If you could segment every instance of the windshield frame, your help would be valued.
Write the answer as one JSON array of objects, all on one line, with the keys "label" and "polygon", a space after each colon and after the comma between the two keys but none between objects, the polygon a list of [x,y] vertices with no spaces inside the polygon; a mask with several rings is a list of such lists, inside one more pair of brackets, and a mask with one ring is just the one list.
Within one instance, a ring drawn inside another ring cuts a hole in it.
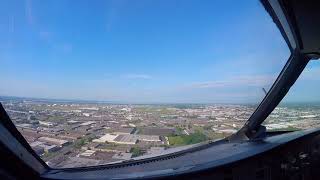
[{"label": "windshield frame", "polygon": [[287,62],[276,79],[264,98],[255,110],[241,129],[236,133],[227,138],[231,141],[238,141],[259,138],[265,136],[266,128],[261,125],[264,121],[271,113],[281,101],[298,78],[312,57],[307,54],[304,54],[302,50],[303,45],[297,29],[296,22],[292,12],[285,8],[286,6],[281,0],[277,1],[261,0],[261,2],[277,26],[286,42],[290,50],[291,54]]}]

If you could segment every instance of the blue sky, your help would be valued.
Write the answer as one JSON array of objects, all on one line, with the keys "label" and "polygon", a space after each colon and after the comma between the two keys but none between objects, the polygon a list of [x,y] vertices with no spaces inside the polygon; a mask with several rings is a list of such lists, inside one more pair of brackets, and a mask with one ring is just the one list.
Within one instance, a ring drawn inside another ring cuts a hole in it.
[{"label": "blue sky", "polygon": [[[0,70],[2,74],[0,82],[6,86],[0,86],[0,95],[49,98],[117,101],[124,102],[178,102],[213,103],[236,103],[259,102],[263,97],[262,87],[268,89],[280,71],[289,56],[289,51],[278,30],[262,6],[258,1],[204,1],[187,0],[183,1],[167,0],[153,0],[75,1],[38,0],[16,1],[9,0],[0,2]],[[312,69],[320,69],[313,65]],[[298,100],[293,96],[290,100]]]}]

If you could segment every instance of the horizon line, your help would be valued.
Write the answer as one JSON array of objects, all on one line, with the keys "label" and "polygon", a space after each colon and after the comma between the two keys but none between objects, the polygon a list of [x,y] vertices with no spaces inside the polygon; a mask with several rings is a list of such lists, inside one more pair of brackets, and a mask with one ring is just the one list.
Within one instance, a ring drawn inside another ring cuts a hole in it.
[{"label": "horizon line", "polygon": [[[50,102],[50,101],[54,102],[54,101],[59,103],[69,102],[88,103],[108,104],[138,104],[142,105],[163,104],[191,104],[195,105],[210,104],[226,104],[243,105],[243,104],[247,105],[260,104],[261,102],[256,103],[256,102],[207,102],[132,102],[126,101],[128,102],[113,100],[102,100],[82,99],[78,99],[58,98],[54,98],[34,97],[14,96],[0,95],[0,99],[6,98],[8,99],[13,98],[22,99],[26,99],[42,101],[46,101]],[[291,101],[287,102],[280,102],[279,106],[280,105],[282,104],[301,103],[320,103],[320,101]]]},{"label": "horizon line", "polygon": [[55,98],[35,97],[28,97],[22,96],[0,95],[0,99],[3,98],[8,98],[6,99],[12,98],[23,99],[38,100],[49,101],[64,102],[62,101],[69,102],[77,102],[75,101],[82,102],[93,103],[93,102],[97,103],[106,104],[196,104],[236,104],[234,105],[241,104],[258,104],[260,103],[250,102],[154,102],[134,102],[126,101],[128,102],[123,101],[111,100],[102,100],[82,99],[77,99],[59,98]]}]

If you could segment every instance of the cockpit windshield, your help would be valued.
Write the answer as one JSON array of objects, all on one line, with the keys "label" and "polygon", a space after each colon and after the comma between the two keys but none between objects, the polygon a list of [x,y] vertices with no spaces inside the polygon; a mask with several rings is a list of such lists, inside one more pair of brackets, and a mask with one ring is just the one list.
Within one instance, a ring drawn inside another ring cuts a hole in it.
[{"label": "cockpit windshield", "polygon": [[58,1],[27,0],[23,2],[5,0],[0,3],[0,80],[0,101],[18,129],[34,150],[49,166],[57,168],[91,166],[153,156],[189,148],[195,144],[223,138],[230,135],[240,129],[264,97],[290,56],[290,52],[286,43],[278,29],[261,4],[257,1],[207,0],[203,1],[147,0],[118,0],[94,1],[86,0],[74,1],[68,0]]}]

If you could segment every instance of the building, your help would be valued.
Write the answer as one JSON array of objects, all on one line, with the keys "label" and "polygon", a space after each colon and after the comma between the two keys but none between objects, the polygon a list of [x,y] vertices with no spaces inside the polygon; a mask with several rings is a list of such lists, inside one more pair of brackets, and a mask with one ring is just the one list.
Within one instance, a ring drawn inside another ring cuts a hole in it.
[{"label": "building", "polygon": [[87,126],[97,123],[94,121],[86,121],[88,122],[81,123],[80,126]]},{"label": "building", "polygon": [[126,160],[130,160],[132,156],[132,153],[127,153],[119,152],[121,153],[117,153],[111,158],[115,159]]},{"label": "building", "polygon": [[71,120],[66,122],[70,125],[79,123],[79,122],[75,120]]},{"label": "building", "polygon": [[135,135],[136,138],[140,141],[155,142],[159,142],[161,141],[159,136],[151,135]]},{"label": "building", "polygon": [[50,144],[55,144],[53,145],[61,146],[61,147],[66,145],[70,142],[66,140],[57,139],[55,138],[45,137],[41,137],[37,139],[42,142],[46,142]]},{"label": "building", "polygon": [[136,144],[138,140],[137,136],[129,134],[130,135],[125,135],[121,134],[123,135],[119,135],[114,139],[114,143],[121,144],[126,144],[131,145]]},{"label": "building", "polygon": [[56,125],[56,124],[51,122],[39,121],[39,124],[43,126],[51,127]]},{"label": "building", "polygon": [[86,151],[81,153],[80,155],[79,153],[79,157],[89,157],[93,155],[96,151],[92,150],[86,150]]},{"label": "building", "polygon": [[98,139],[94,139],[93,142],[100,143],[105,143],[105,142],[121,144],[136,144],[138,140],[136,136],[135,135],[127,134],[119,134],[121,135],[115,134],[105,134],[105,135],[101,137]]},{"label": "building", "polygon": [[58,151],[60,148],[56,145],[52,145],[46,144],[43,142],[36,141],[30,144],[30,145],[34,150],[37,149],[43,149],[44,152],[48,153]]},{"label": "building", "polygon": [[65,139],[67,139],[73,141],[79,139],[87,134],[85,133],[71,132],[67,132],[63,134],[59,134],[58,137]]},{"label": "building", "polygon": [[140,129],[139,134],[148,135],[166,136],[167,136],[171,135],[175,133],[175,129],[173,128],[161,128],[147,127],[143,127],[145,128],[141,128],[141,131]]},{"label": "building", "polygon": [[98,139],[94,139],[93,142],[101,143],[110,142],[114,142],[114,139],[119,135],[109,134],[105,134],[105,135],[101,137]]},{"label": "building", "polygon": [[131,147],[127,145],[119,145],[115,146],[111,144],[99,144],[93,147],[91,146],[90,145],[88,149],[90,149],[102,152],[130,152]]},{"label": "building", "polygon": [[36,154],[39,156],[43,155],[45,151],[44,152],[44,148],[40,146],[36,146],[31,148],[36,152]]},{"label": "building", "polygon": [[33,141],[35,142],[30,143],[30,146],[33,148],[42,144],[44,144],[44,142],[37,141]]},{"label": "building", "polygon": [[120,128],[116,130],[112,133],[117,134],[133,134],[135,132],[135,128]]}]

